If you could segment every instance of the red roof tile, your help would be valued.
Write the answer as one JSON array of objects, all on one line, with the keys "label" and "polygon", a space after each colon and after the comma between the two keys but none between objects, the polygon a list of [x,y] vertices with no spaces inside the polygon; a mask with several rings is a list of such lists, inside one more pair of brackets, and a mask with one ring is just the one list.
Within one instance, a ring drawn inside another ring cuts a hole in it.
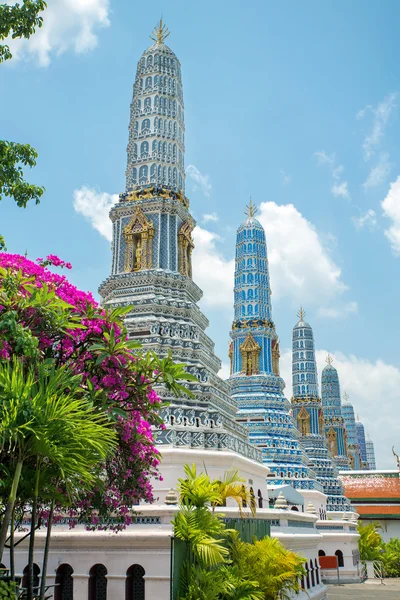
[{"label": "red roof tile", "polygon": [[381,500],[388,499],[397,499],[400,503],[400,479],[398,473],[390,474],[367,474],[363,475],[341,475],[340,478],[345,490],[345,494],[350,500],[373,499],[377,499]]}]

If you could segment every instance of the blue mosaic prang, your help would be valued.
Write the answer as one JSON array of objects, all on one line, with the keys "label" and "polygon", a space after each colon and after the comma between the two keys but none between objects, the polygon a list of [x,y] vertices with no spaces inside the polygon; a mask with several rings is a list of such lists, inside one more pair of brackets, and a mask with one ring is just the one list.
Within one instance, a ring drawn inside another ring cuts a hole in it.
[{"label": "blue mosaic prang", "polygon": [[369,470],[375,470],[376,468],[376,464],[374,446],[373,442],[368,436],[366,440],[366,453],[368,466]]},{"label": "blue mosaic prang", "polygon": [[353,405],[349,402],[348,395],[345,393],[343,402],[341,407],[346,429],[348,449],[350,464],[350,469],[359,470],[362,468],[362,462],[359,444],[358,443],[356,428],[356,424]]},{"label": "blue mosaic prang", "polygon": [[279,374],[279,343],[272,317],[271,294],[265,233],[259,221],[252,216],[252,209],[250,215],[240,226],[237,232],[234,289],[234,321],[232,326],[230,347],[231,373],[229,380],[232,396],[238,407],[237,421],[248,429],[250,441],[262,452],[262,459],[275,476],[271,481],[274,485],[288,484],[301,489],[322,489],[309,466],[309,461],[298,439],[299,435],[290,415],[290,404],[283,394],[284,383]]},{"label": "blue mosaic prang", "polygon": [[[100,286],[99,291],[103,305],[110,307],[133,306],[125,321],[130,338],[141,342],[144,348],[152,349],[161,357],[171,351],[175,361],[188,365],[188,371],[196,377],[196,381],[187,384],[194,396],[176,398],[164,388],[158,390],[161,398],[170,404],[161,411],[166,429],[157,433],[157,444],[161,451],[164,446],[231,450],[261,463],[261,452],[249,442],[247,430],[235,421],[236,405],[230,397],[228,385],[218,375],[222,365],[214,352],[214,344],[205,332],[209,324],[198,305],[203,293],[194,282],[188,269],[189,257],[185,269],[180,268],[179,261],[182,256],[182,227],[189,235],[195,224],[188,210],[189,200],[173,185],[154,185],[146,179],[132,192],[132,169],[138,165],[157,163],[157,172],[167,164],[176,165],[182,179],[177,187],[183,188],[183,102],[179,62],[171,50],[160,41],[146,51],[139,62],[132,106],[128,152],[127,192],[121,194],[118,203],[111,209],[110,216],[113,223],[112,260],[112,273]],[[152,231],[151,254],[152,258],[145,267],[129,268],[125,263],[127,241],[123,230],[135,222],[138,213]],[[174,141],[182,154],[177,164],[164,155],[153,156],[150,162],[141,155],[135,156],[136,138],[147,140],[151,147],[154,141],[170,144]],[[169,129],[155,132],[152,128],[155,121],[165,120],[172,124],[172,135]],[[141,136],[142,124],[146,119],[150,119],[150,129]],[[137,138],[135,132],[135,121],[139,122]],[[182,131],[176,139],[174,131]]]},{"label": "blue mosaic prang", "polygon": [[363,464],[363,467],[367,468],[368,464],[367,454],[366,450],[366,446],[365,431],[363,423],[360,421],[357,415],[356,428],[356,432],[357,440],[360,450],[361,459]]},{"label": "blue mosaic prang", "polygon": [[184,157],[184,138],[185,134],[183,97],[180,62],[170,48],[158,40],[144,52],[138,64],[133,90],[129,127],[129,138],[127,150],[126,192],[140,189],[149,184],[166,185],[178,191],[184,192],[185,182]]},{"label": "blue mosaic prang", "polygon": [[[301,442],[306,451],[311,466],[327,497],[327,510],[344,512],[350,509],[350,505],[343,492],[343,488],[338,479],[337,457],[333,458],[329,452],[325,432],[324,413],[319,392],[314,340],[312,328],[305,319],[305,311],[301,308],[298,314],[299,320],[293,329],[292,346],[292,385],[293,395],[291,400],[293,416],[298,427]],[[345,454],[340,457],[342,463],[348,466],[349,462]],[[341,426],[344,427],[343,417]]]},{"label": "blue mosaic prang", "polygon": [[328,447],[331,446],[331,450],[339,469],[349,469],[350,463],[348,457],[348,443],[345,423],[342,411],[340,387],[338,372],[332,364],[332,358],[328,356],[326,365],[322,372],[321,381],[321,388],[322,404],[325,421],[325,434],[328,440]]}]

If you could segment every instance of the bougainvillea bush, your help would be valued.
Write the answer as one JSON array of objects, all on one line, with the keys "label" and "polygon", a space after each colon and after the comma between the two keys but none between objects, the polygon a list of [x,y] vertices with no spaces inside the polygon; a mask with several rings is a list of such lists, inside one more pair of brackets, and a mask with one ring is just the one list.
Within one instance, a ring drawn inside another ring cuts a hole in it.
[{"label": "bougainvillea bush", "polygon": [[[123,323],[123,317],[132,307],[120,307],[112,311],[100,307],[90,293],[81,291],[71,284],[64,275],[53,272],[47,267],[58,267],[70,269],[71,265],[52,255],[34,262],[20,255],[0,253],[0,364],[18,357],[27,367],[48,362],[58,367],[65,365],[75,374],[82,376],[82,392],[93,403],[93,410],[106,410],[114,424],[118,437],[117,453],[102,467],[101,486],[69,500],[71,523],[84,520],[89,527],[108,527],[121,528],[130,523],[130,507],[142,500],[153,501],[151,478],[160,478],[157,471],[160,457],[155,445],[154,430],[164,427],[159,415],[161,400],[153,387],[162,382],[176,393],[186,393],[186,389],[180,380],[193,380],[182,365],[174,364],[171,356],[160,358],[153,353],[141,351],[136,342],[129,341]],[[59,491],[62,497],[62,485]]]}]

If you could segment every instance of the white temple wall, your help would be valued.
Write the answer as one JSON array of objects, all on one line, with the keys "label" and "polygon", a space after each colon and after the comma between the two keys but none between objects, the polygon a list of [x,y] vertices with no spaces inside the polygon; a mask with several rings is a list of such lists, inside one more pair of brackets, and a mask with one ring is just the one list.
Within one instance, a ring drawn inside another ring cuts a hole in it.
[{"label": "white temple wall", "polygon": [[[227,471],[237,469],[241,478],[245,480],[244,484],[253,489],[257,501],[258,489],[262,492],[263,506],[268,508],[268,492],[266,478],[271,469],[262,464],[230,451],[222,451],[186,448],[175,448],[161,447],[162,462],[159,468],[164,481],[153,480],[152,484],[157,502],[164,502],[166,496],[171,488],[177,490],[178,478],[185,478],[184,469],[185,464],[191,465],[195,463],[198,473],[207,472],[211,479],[222,479]],[[235,505],[235,501],[228,501],[228,505]]]}]

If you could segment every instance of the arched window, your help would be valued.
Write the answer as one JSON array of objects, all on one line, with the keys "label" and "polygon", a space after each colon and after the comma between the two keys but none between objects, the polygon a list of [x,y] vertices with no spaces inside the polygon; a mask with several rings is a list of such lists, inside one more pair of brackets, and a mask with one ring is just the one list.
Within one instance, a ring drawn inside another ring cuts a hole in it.
[{"label": "arched window", "polygon": [[133,183],[137,183],[137,168],[134,167],[132,170],[132,177]]},{"label": "arched window", "polygon": [[263,507],[263,500],[262,493],[260,489],[258,489],[258,507],[262,509]]},{"label": "arched window", "polygon": [[[159,82],[159,78],[158,75],[155,75],[154,80],[154,86],[157,87]],[[155,58],[157,59],[158,57],[156,56]]]},{"label": "arched window", "polygon": [[297,511],[298,513],[298,508],[296,506],[292,506],[291,509],[293,511]]},{"label": "arched window", "polygon": [[326,556],[326,554],[323,550],[319,550],[318,552],[318,556]]},{"label": "arched window", "polygon": [[250,259],[252,258],[248,259],[247,264],[248,267],[252,267],[252,259]]},{"label": "arched window", "polygon": [[176,185],[177,181],[177,170],[175,166],[173,169],[173,184]]},{"label": "arched window", "polygon": [[249,305],[247,309],[247,313],[248,315],[252,315],[253,313],[253,309],[252,305]]},{"label": "arched window", "polygon": [[259,306],[257,303],[254,308],[254,314],[257,315],[258,315],[259,311]]},{"label": "arched window", "polygon": [[146,80],[146,88],[151,87],[152,85],[152,77],[147,77]]},{"label": "arched window", "polygon": [[61,564],[57,569],[55,582],[56,586],[54,589],[54,600],[73,600],[73,571],[72,567],[68,564]]},{"label": "arched window", "polygon": [[148,109],[151,108],[151,98],[149,97],[145,99],[144,104],[144,109]]},{"label": "arched window", "polygon": [[172,183],[172,168],[170,167],[168,167],[168,185],[171,185]]},{"label": "arched window", "polygon": [[343,552],[341,550],[337,550],[335,553],[335,554],[338,558],[338,566],[340,567],[344,567],[344,563]]},{"label": "arched window", "polygon": [[246,312],[245,306],[242,306],[242,316],[245,316]]},{"label": "arched window", "polygon": [[107,600],[107,570],[105,566],[101,564],[96,564],[90,569],[89,576],[89,587],[88,600]]},{"label": "arched window", "polygon": [[151,55],[147,57],[147,64],[148,68],[150,65],[151,67],[153,63],[153,59],[152,55]]},{"label": "arched window", "polygon": [[254,290],[250,289],[248,291],[248,298],[249,300],[253,298],[253,291]]},{"label": "arched window", "polygon": [[146,131],[146,130],[150,130],[150,119],[145,119],[142,121],[142,125],[141,127],[142,133]]},{"label": "arched window", "polygon": [[148,173],[148,166],[146,165],[144,165],[140,167],[139,172],[139,184],[142,184],[147,183]]},{"label": "arched window", "polygon": [[153,157],[156,152],[157,154],[158,145],[157,140],[153,140],[152,145],[152,149]]},{"label": "arched window", "polygon": [[[38,565],[34,563],[33,568],[33,588],[34,594],[38,594],[39,590],[39,579],[40,569]],[[29,569],[28,565],[23,569],[22,588],[28,589],[29,579]]]},{"label": "arched window", "polygon": [[156,182],[157,174],[157,166],[154,162],[151,166],[150,172],[151,182],[154,183]]},{"label": "arched window", "polygon": [[145,600],[145,581],[144,579],[145,571],[141,565],[134,564],[127,571],[126,575],[125,600]]},{"label": "arched window", "polygon": [[141,144],[140,149],[142,159],[143,158],[147,158],[148,156],[149,148],[149,144],[147,141],[143,141]]},{"label": "arched window", "polygon": [[133,148],[133,156],[135,160],[137,157],[138,148],[136,143],[134,143]]}]

